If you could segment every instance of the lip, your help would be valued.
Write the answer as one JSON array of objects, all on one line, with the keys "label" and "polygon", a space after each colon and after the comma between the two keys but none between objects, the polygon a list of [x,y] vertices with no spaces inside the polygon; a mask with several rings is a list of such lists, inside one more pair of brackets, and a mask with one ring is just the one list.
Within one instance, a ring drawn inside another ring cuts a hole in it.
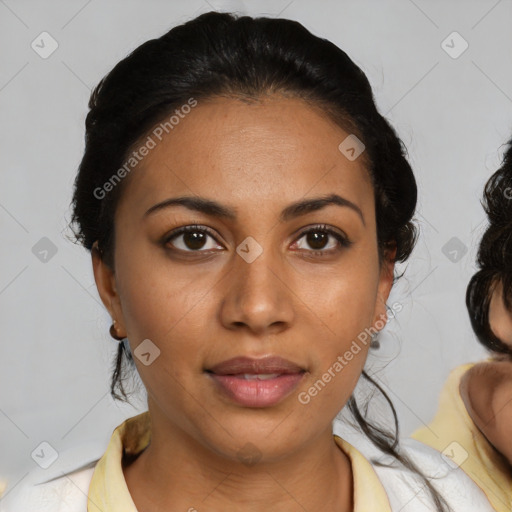
[{"label": "lip", "polygon": [[[225,396],[239,405],[247,407],[270,407],[276,405],[287,397],[299,384],[305,373],[305,369],[290,361],[276,356],[269,356],[262,358],[237,357],[218,364],[207,370],[207,374],[216,385],[217,389]],[[270,378],[259,379],[257,375],[276,375]],[[245,373],[251,375],[250,380],[244,378]]]},{"label": "lip", "polygon": [[305,370],[293,362],[277,356],[268,356],[261,358],[253,358],[240,356],[230,359],[220,363],[207,370],[218,375],[255,374],[270,374],[274,373],[285,374],[293,374],[302,372]]}]

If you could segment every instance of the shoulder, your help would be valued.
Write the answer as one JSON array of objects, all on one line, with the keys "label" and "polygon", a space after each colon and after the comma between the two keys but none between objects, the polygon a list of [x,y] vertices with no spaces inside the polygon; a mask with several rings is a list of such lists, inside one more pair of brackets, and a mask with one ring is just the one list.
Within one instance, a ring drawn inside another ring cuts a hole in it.
[{"label": "shoulder", "polygon": [[[466,474],[457,464],[458,453],[452,453],[445,455],[433,448],[413,439],[405,439],[400,442],[400,452],[408,457],[425,476],[438,493],[444,498],[454,512],[490,512],[494,510],[483,492]],[[423,480],[416,474],[405,468],[390,456],[384,455],[379,457],[376,452],[370,461],[388,494],[393,511],[398,509],[402,512],[423,512],[434,510],[432,500]]]},{"label": "shoulder", "polygon": [[87,508],[87,496],[90,481],[95,467],[88,467],[62,476],[44,483],[35,483],[30,477],[19,484],[0,501],[0,512],[25,512],[29,511],[48,512],[85,512]]},{"label": "shoulder", "polygon": [[[423,474],[435,489],[451,507],[452,512],[494,512],[494,510],[483,492],[467,475],[457,464],[458,453],[453,453],[452,459],[441,452],[414,439],[408,438],[400,440],[399,449],[400,453],[406,456]],[[432,512],[436,509],[431,496],[424,482],[420,476],[404,467],[399,461],[392,456],[386,454],[374,445],[364,434],[347,424],[338,424],[336,429],[342,437],[358,450],[371,465],[387,495],[392,511],[409,512]]]},{"label": "shoulder", "polygon": [[97,444],[91,445],[87,444],[61,453],[57,462],[47,469],[37,468],[29,472],[19,481],[8,485],[0,501],[0,512],[86,512],[89,485],[96,465],[103,452],[105,447]]}]

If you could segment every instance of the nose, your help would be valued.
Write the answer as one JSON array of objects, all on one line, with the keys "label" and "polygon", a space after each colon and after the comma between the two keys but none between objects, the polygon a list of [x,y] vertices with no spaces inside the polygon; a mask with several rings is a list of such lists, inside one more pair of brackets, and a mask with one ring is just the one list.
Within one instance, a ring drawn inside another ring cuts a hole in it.
[{"label": "nose", "polygon": [[270,250],[264,250],[256,259],[250,263],[238,254],[234,255],[233,267],[228,278],[220,314],[223,325],[228,329],[246,329],[255,334],[277,333],[288,328],[292,323],[294,315],[293,299],[294,294],[291,288],[290,269],[286,269],[285,261]]}]

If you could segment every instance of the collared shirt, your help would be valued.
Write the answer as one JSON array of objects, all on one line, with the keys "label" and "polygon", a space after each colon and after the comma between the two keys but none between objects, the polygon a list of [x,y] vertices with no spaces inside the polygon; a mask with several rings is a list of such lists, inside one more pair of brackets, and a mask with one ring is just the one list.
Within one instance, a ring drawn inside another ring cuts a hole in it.
[{"label": "collared shirt", "polygon": [[[49,469],[37,472],[12,489],[7,488],[5,498],[0,500],[0,512],[137,512],[125,480],[122,468],[123,452],[136,455],[147,446],[150,440],[149,413],[146,412],[125,421],[114,430],[106,450],[101,450],[102,456],[95,456],[100,448],[97,444],[91,447],[79,446],[72,450],[72,454],[61,453],[58,459],[66,464],[56,464]],[[347,430],[342,437],[334,435],[335,444],[350,458],[353,477],[354,512],[431,512],[436,510],[422,480],[377,448],[360,432]],[[461,469],[446,463],[438,451],[416,440],[406,439],[401,442],[401,449],[430,480],[451,507],[453,512],[494,512],[485,495]],[[68,470],[72,462],[77,469]]]},{"label": "collared shirt", "polygon": [[411,437],[426,444],[438,450],[453,453],[454,460],[465,472],[485,493],[497,512],[512,512],[512,469],[502,456],[498,453],[476,426],[469,415],[461,396],[459,388],[461,378],[475,363],[471,363],[458,366],[450,373],[441,393],[439,401],[439,407],[433,420],[428,426],[416,430]]}]

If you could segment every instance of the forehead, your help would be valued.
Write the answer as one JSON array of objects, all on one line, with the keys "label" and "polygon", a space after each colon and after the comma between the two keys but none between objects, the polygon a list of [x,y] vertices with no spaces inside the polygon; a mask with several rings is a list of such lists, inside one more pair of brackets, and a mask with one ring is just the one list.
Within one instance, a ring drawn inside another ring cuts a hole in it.
[{"label": "forehead", "polygon": [[[232,98],[218,98],[201,101],[187,113],[173,119],[172,128],[148,133],[155,145],[129,175],[120,203],[130,203],[130,208],[147,209],[154,203],[179,194],[198,195],[214,198],[227,204],[243,203],[260,207],[262,203],[289,203],[300,197],[322,193],[343,193],[363,208],[373,203],[372,185],[365,164],[364,154],[352,162],[340,151],[339,146],[350,134],[341,128],[319,109],[298,98],[287,98],[275,95],[256,101],[247,102]],[[162,132],[161,140],[154,134]]]}]

